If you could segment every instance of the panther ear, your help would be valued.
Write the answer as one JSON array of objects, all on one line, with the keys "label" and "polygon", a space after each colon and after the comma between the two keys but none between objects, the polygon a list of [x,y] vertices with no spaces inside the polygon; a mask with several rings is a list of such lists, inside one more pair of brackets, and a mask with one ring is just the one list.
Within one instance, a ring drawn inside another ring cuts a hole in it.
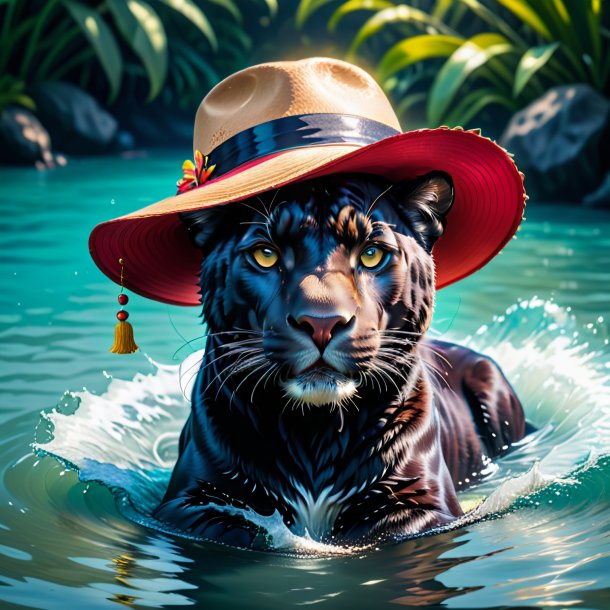
[{"label": "panther ear", "polygon": [[429,253],[435,242],[443,233],[446,222],[446,217],[452,205],[454,197],[453,183],[449,175],[442,172],[433,172],[408,183],[404,183],[400,188],[395,190],[399,212],[402,217],[420,238]]},{"label": "panther ear", "polygon": [[179,213],[179,216],[186,228],[193,245],[201,249],[205,252],[210,249],[213,245],[211,238],[213,236],[217,238],[219,230],[226,218],[226,206],[213,206],[215,207]]}]

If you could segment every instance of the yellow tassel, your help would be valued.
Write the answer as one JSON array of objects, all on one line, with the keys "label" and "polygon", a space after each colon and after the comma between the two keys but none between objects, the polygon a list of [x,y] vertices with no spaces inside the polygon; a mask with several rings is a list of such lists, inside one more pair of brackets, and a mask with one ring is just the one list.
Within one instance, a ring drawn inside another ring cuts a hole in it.
[{"label": "yellow tassel", "polygon": [[114,343],[112,347],[109,351],[113,353],[122,354],[127,354],[132,353],[138,350],[138,347],[134,339],[132,326],[129,322],[123,321],[119,321],[115,328]]}]

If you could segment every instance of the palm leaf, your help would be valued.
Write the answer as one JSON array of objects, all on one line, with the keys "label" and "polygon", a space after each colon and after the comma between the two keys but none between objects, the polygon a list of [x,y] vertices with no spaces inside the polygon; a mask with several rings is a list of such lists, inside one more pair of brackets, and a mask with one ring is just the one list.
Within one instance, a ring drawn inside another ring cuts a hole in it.
[{"label": "palm leaf", "polygon": [[549,29],[540,16],[525,0],[497,0],[497,2],[506,8],[518,17],[522,21],[538,33],[546,40],[551,40],[553,37]]},{"label": "palm leaf", "polygon": [[399,116],[406,114],[412,107],[425,101],[427,97],[427,92],[423,91],[409,94],[404,96],[396,106],[396,111]]},{"label": "palm leaf", "polygon": [[485,108],[490,105],[495,104],[504,106],[514,113],[518,109],[516,104],[508,97],[500,92],[495,88],[476,88],[463,97],[460,101],[445,118],[445,123],[449,126],[453,127],[461,125],[466,126]]},{"label": "palm leaf", "polygon": [[301,0],[297,9],[296,16],[296,23],[299,28],[303,27],[312,14],[324,6],[334,1],[335,0]]},{"label": "palm leaf", "polygon": [[[218,50],[218,42],[212,26],[205,15],[197,5],[191,0],[158,0],[183,16],[201,32],[208,41],[214,51]],[[237,9],[233,5],[233,10]],[[230,6],[233,3],[229,2]]]},{"label": "palm leaf", "polygon": [[166,79],[168,59],[166,34],[159,16],[150,6],[141,0],[105,0],[121,34],[141,61],[147,75],[149,83],[149,93],[148,100],[152,100],[159,94]]},{"label": "palm leaf", "polygon": [[327,26],[329,31],[333,32],[336,28],[339,22],[345,17],[351,13],[364,10],[375,11],[394,7],[393,3],[387,0],[349,0],[336,9],[330,18]]},{"label": "palm leaf", "polygon": [[364,42],[384,28],[389,25],[400,23],[411,23],[448,36],[459,36],[453,30],[445,25],[441,20],[429,15],[422,10],[404,5],[384,9],[378,12],[367,21],[357,33],[349,49],[348,56],[353,56]]},{"label": "palm leaf", "polygon": [[421,35],[403,40],[390,48],[382,58],[378,68],[378,74],[381,81],[385,80],[406,67],[422,61],[435,58],[448,57],[463,44],[465,39],[439,34],[437,35]]},{"label": "palm leaf", "polygon": [[445,15],[454,3],[454,0],[437,0],[432,11],[433,16],[439,19],[443,19]]},{"label": "palm leaf", "polygon": [[233,17],[238,23],[242,23],[243,20],[242,15],[237,5],[231,0],[207,0],[212,4],[214,4],[223,8],[230,13]]},{"label": "palm leaf", "polygon": [[559,41],[549,44],[532,47],[522,55],[516,70],[513,88],[513,96],[518,97],[529,81],[539,70],[545,66],[560,45]]},{"label": "palm leaf", "polygon": [[494,12],[488,8],[479,0],[459,0],[463,5],[467,7],[478,17],[485,22],[489,24],[492,28],[497,30],[508,38],[524,48],[526,47],[526,43],[513,27],[510,26],[507,22]]},{"label": "palm leaf", "polygon": [[458,91],[469,77],[493,58],[501,54],[514,51],[514,48],[504,36],[494,33],[482,33],[474,36],[466,41],[457,49],[453,53],[445,63],[435,79],[430,92],[428,107],[429,122],[433,126],[441,123],[446,113]]},{"label": "palm leaf", "polygon": [[114,99],[119,91],[122,79],[123,63],[119,47],[114,35],[110,29],[97,12],[78,2],[70,0],[63,0],[63,4],[81,29],[88,40],[108,80],[110,87],[110,100]]},{"label": "palm leaf", "polygon": [[272,18],[276,16],[278,12],[279,7],[278,4],[278,0],[264,0],[265,5],[266,4],[269,11],[269,16]]}]

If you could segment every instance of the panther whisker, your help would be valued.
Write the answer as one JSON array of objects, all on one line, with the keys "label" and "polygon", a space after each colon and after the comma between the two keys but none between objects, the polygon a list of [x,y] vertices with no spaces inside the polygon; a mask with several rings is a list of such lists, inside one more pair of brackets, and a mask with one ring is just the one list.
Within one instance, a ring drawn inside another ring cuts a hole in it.
[{"label": "panther whisker", "polygon": [[[233,369],[246,357],[244,353],[240,355],[235,363],[230,363],[225,367],[218,372],[202,392],[205,394],[209,388],[214,382],[220,378],[222,374]],[[231,376],[232,372],[230,373],[221,384],[216,395],[216,398],[227,379]],[[251,352],[262,351],[257,348],[250,348]]]},{"label": "panther whisker", "polygon": [[227,331],[215,333],[207,333],[184,342],[181,346],[177,348],[172,356],[172,360],[175,358],[176,354],[186,347],[197,341],[201,340],[206,341],[208,337],[224,334],[232,334],[245,333],[252,334],[263,335],[263,332],[259,331],[252,331],[241,330],[237,331]]},{"label": "panther whisker", "polygon": [[[258,363],[264,357],[260,356],[254,356],[252,357],[243,359],[241,362],[235,364],[226,376],[220,385],[217,392],[215,396],[215,400],[217,400],[220,392],[230,377],[236,374],[247,370]],[[232,393],[231,400],[234,393]],[[229,405],[231,405],[231,401]]]},{"label": "panther whisker", "polygon": [[405,331],[397,329],[384,329],[378,331],[377,330],[378,334],[406,334],[416,336],[423,336],[423,333],[416,332],[410,331]]},{"label": "panther whisker", "polygon": [[[203,370],[210,366],[222,358],[225,358],[229,356],[233,356],[237,354],[242,354],[248,351],[259,349],[254,347],[236,347],[227,352],[216,357],[202,366],[200,370]],[[187,370],[191,370],[194,365]],[[211,353],[215,350],[210,350],[212,351],[208,353]]]},{"label": "panther whisker", "polygon": [[[375,374],[380,374],[380,371],[378,367],[380,363],[379,359],[376,355],[373,359],[372,364],[371,371],[374,371]],[[388,387],[384,377],[380,375],[379,380],[379,381],[383,381],[385,388],[386,393],[388,391]],[[382,391],[381,386],[379,383],[379,388],[380,392]]]},{"label": "panther whisker", "polygon": [[258,371],[266,367],[271,366],[269,362],[265,357],[265,361],[262,364],[255,368],[250,372],[244,378],[232,392],[229,404],[229,409],[233,399],[235,395],[248,378],[253,374]]},{"label": "panther whisker", "polygon": [[[281,187],[278,187],[273,195],[273,196],[269,205],[270,215],[273,211],[273,207],[277,196],[281,190]],[[283,202],[279,202],[275,205],[281,205],[279,204]]]},{"label": "panther whisker", "polygon": [[[397,393],[400,394],[401,390],[389,372],[393,372],[396,374],[399,372],[394,367],[390,366],[382,360],[377,362],[377,364],[379,373],[386,378],[392,383],[396,389]],[[400,376],[405,381],[407,380],[401,375]]]},{"label": "panther whisker", "polygon": [[234,329],[229,331],[207,332],[204,335],[204,337],[209,337],[222,335],[229,334],[241,334],[239,333],[258,335],[262,336],[264,334],[263,331],[254,330],[240,329]]},{"label": "panther whisker", "polygon": [[375,205],[385,194],[389,192],[394,185],[390,183],[390,185],[376,197],[369,207],[365,215],[366,220],[368,221]]},{"label": "panther whisker", "polygon": [[[267,223],[270,221],[269,215],[263,212],[255,207],[251,205],[250,205],[244,201],[243,201],[239,203],[241,204],[240,205],[244,206],[252,210],[256,213],[261,215],[262,216],[266,219]],[[260,202],[260,196],[258,199],[259,199]]]},{"label": "panther whisker", "polygon": [[[252,391],[250,398],[250,402],[254,404],[254,395],[256,390],[258,386],[266,377],[268,378],[277,366],[277,364],[275,363],[271,363],[268,370],[262,375],[256,383]],[[266,385],[263,385],[263,390],[265,386]]]},{"label": "panther whisker", "polygon": [[446,363],[450,368],[453,368],[453,366],[445,356],[443,355],[438,351],[434,349],[429,345],[427,343],[426,348],[431,352]]},{"label": "panther whisker", "polygon": [[[441,379],[447,388],[448,389],[453,392],[455,396],[459,398],[458,396],[451,387],[446,377],[446,371],[438,368],[434,364],[427,360],[422,356],[421,360],[424,365],[426,370],[434,374],[436,378]],[[431,378],[435,378],[434,376]]]}]

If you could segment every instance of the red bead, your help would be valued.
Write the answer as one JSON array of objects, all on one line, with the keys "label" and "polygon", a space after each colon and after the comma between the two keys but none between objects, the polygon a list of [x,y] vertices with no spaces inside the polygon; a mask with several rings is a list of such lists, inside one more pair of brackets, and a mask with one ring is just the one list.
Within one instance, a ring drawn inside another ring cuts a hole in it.
[{"label": "red bead", "polygon": [[121,310],[117,312],[116,316],[119,321],[126,321],[129,316],[128,312],[124,310]]},{"label": "red bead", "polygon": [[119,294],[118,296],[118,300],[119,304],[124,305],[125,305],[128,303],[129,299],[127,295],[125,294]]}]

